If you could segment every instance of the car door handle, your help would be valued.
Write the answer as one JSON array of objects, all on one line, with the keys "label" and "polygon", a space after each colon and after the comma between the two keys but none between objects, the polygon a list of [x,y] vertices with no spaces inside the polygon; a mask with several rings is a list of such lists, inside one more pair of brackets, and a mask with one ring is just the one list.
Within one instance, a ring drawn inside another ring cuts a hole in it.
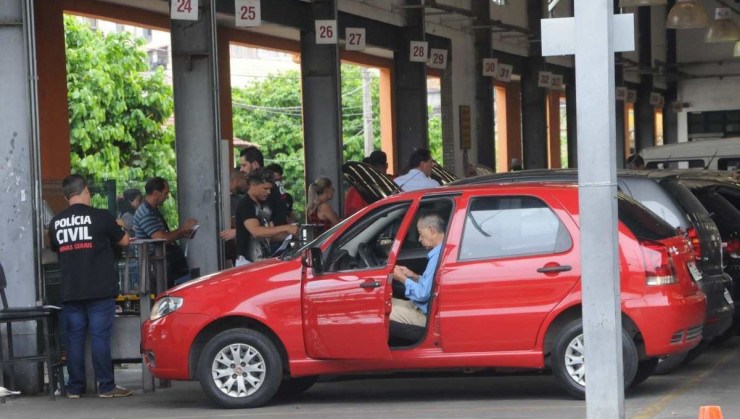
[{"label": "car door handle", "polygon": [[537,272],[543,273],[562,272],[569,271],[573,268],[569,265],[562,265],[560,266],[554,266],[542,267],[538,269],[537,268]]},{"label": "car door handle", "polygon": [[383,284],[379,281],[367,281],[362,283],[358,286],[361,288],[365,288],[368,289],[377,288],[381,286]]}]

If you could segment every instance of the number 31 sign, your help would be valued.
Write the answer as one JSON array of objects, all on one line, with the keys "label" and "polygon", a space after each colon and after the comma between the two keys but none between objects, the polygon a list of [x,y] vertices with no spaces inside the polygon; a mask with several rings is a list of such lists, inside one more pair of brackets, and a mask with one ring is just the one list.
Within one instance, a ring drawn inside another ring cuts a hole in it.
[{"label": "number 31 sign", "polygon": [[191,20],[198,21],[198,0],[171,0],[171,19],[176,20]]},{"label": "number 31 sign", "polygon": [[235,22],[237,27],[256,27],[261,25],[261,7],[260,0],[235,0]]}]

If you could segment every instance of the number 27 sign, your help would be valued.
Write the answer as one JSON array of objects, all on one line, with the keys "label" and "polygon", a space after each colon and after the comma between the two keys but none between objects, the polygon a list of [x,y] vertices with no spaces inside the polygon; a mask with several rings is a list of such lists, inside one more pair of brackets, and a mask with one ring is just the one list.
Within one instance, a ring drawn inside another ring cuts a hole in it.
[{"label": "number 27 sign", "polygon": [[171,19],[176,20],[191,20],[198,21],[198,0],[171,0]]}]

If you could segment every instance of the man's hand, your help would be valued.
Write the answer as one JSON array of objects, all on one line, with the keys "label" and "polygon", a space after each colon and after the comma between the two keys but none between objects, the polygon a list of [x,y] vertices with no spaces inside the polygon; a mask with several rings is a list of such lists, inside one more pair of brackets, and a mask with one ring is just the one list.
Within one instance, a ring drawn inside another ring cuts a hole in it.
[{"label": "man's hand", "polygon": [[224,230],[219,233],[219,237],[223,240],[225,241],[234,240],[236,236],[236,230],[237,229],[234,228],[230,229]]},{"label": "man's hand", "polygon": [[409,278],[415,280],[419,279],[417,278],[420,276],[408,268],[404,266],[400,265],[396,265],[395,269],[398,269],[399,273],[405,277],[405,278]]},{"label": "man's hand", "polygon": [[299,225],[297,224],[289,224],[284,226],[285,228],[285,232],[294,236],[296,236],[298,233],[299,229]]},{"label": "man's hand", "polygon": [[197,223],[196,219],[191,218],[186,220],[182,223],[178,229],[179,233],[178,237],[181,238],[185,238],[189,236],[192,232],[192,230]]},{"label": "man's hand", "polygon": [[405,274],[405,270],[409,270],[403,266],[397,265],[394,268],[392,275],[393,275],[393,279],[397,280],[405,284],[405,282],[409,277],[409,276]]}]

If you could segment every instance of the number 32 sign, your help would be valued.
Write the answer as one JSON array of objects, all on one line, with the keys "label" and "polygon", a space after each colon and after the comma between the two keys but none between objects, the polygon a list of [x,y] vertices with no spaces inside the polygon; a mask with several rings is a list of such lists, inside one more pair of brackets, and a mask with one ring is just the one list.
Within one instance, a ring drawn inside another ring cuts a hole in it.
[{"label": "number 32 sign", "polygon": [[198,0],[171,0],[171,19],[176,20],[189,20],[198,21]]},{"label": "number 32 sign", "polygon": [[235,0],[235,22],[237,27],[256,27],[261,25],[261,7],[260,0]]}]

